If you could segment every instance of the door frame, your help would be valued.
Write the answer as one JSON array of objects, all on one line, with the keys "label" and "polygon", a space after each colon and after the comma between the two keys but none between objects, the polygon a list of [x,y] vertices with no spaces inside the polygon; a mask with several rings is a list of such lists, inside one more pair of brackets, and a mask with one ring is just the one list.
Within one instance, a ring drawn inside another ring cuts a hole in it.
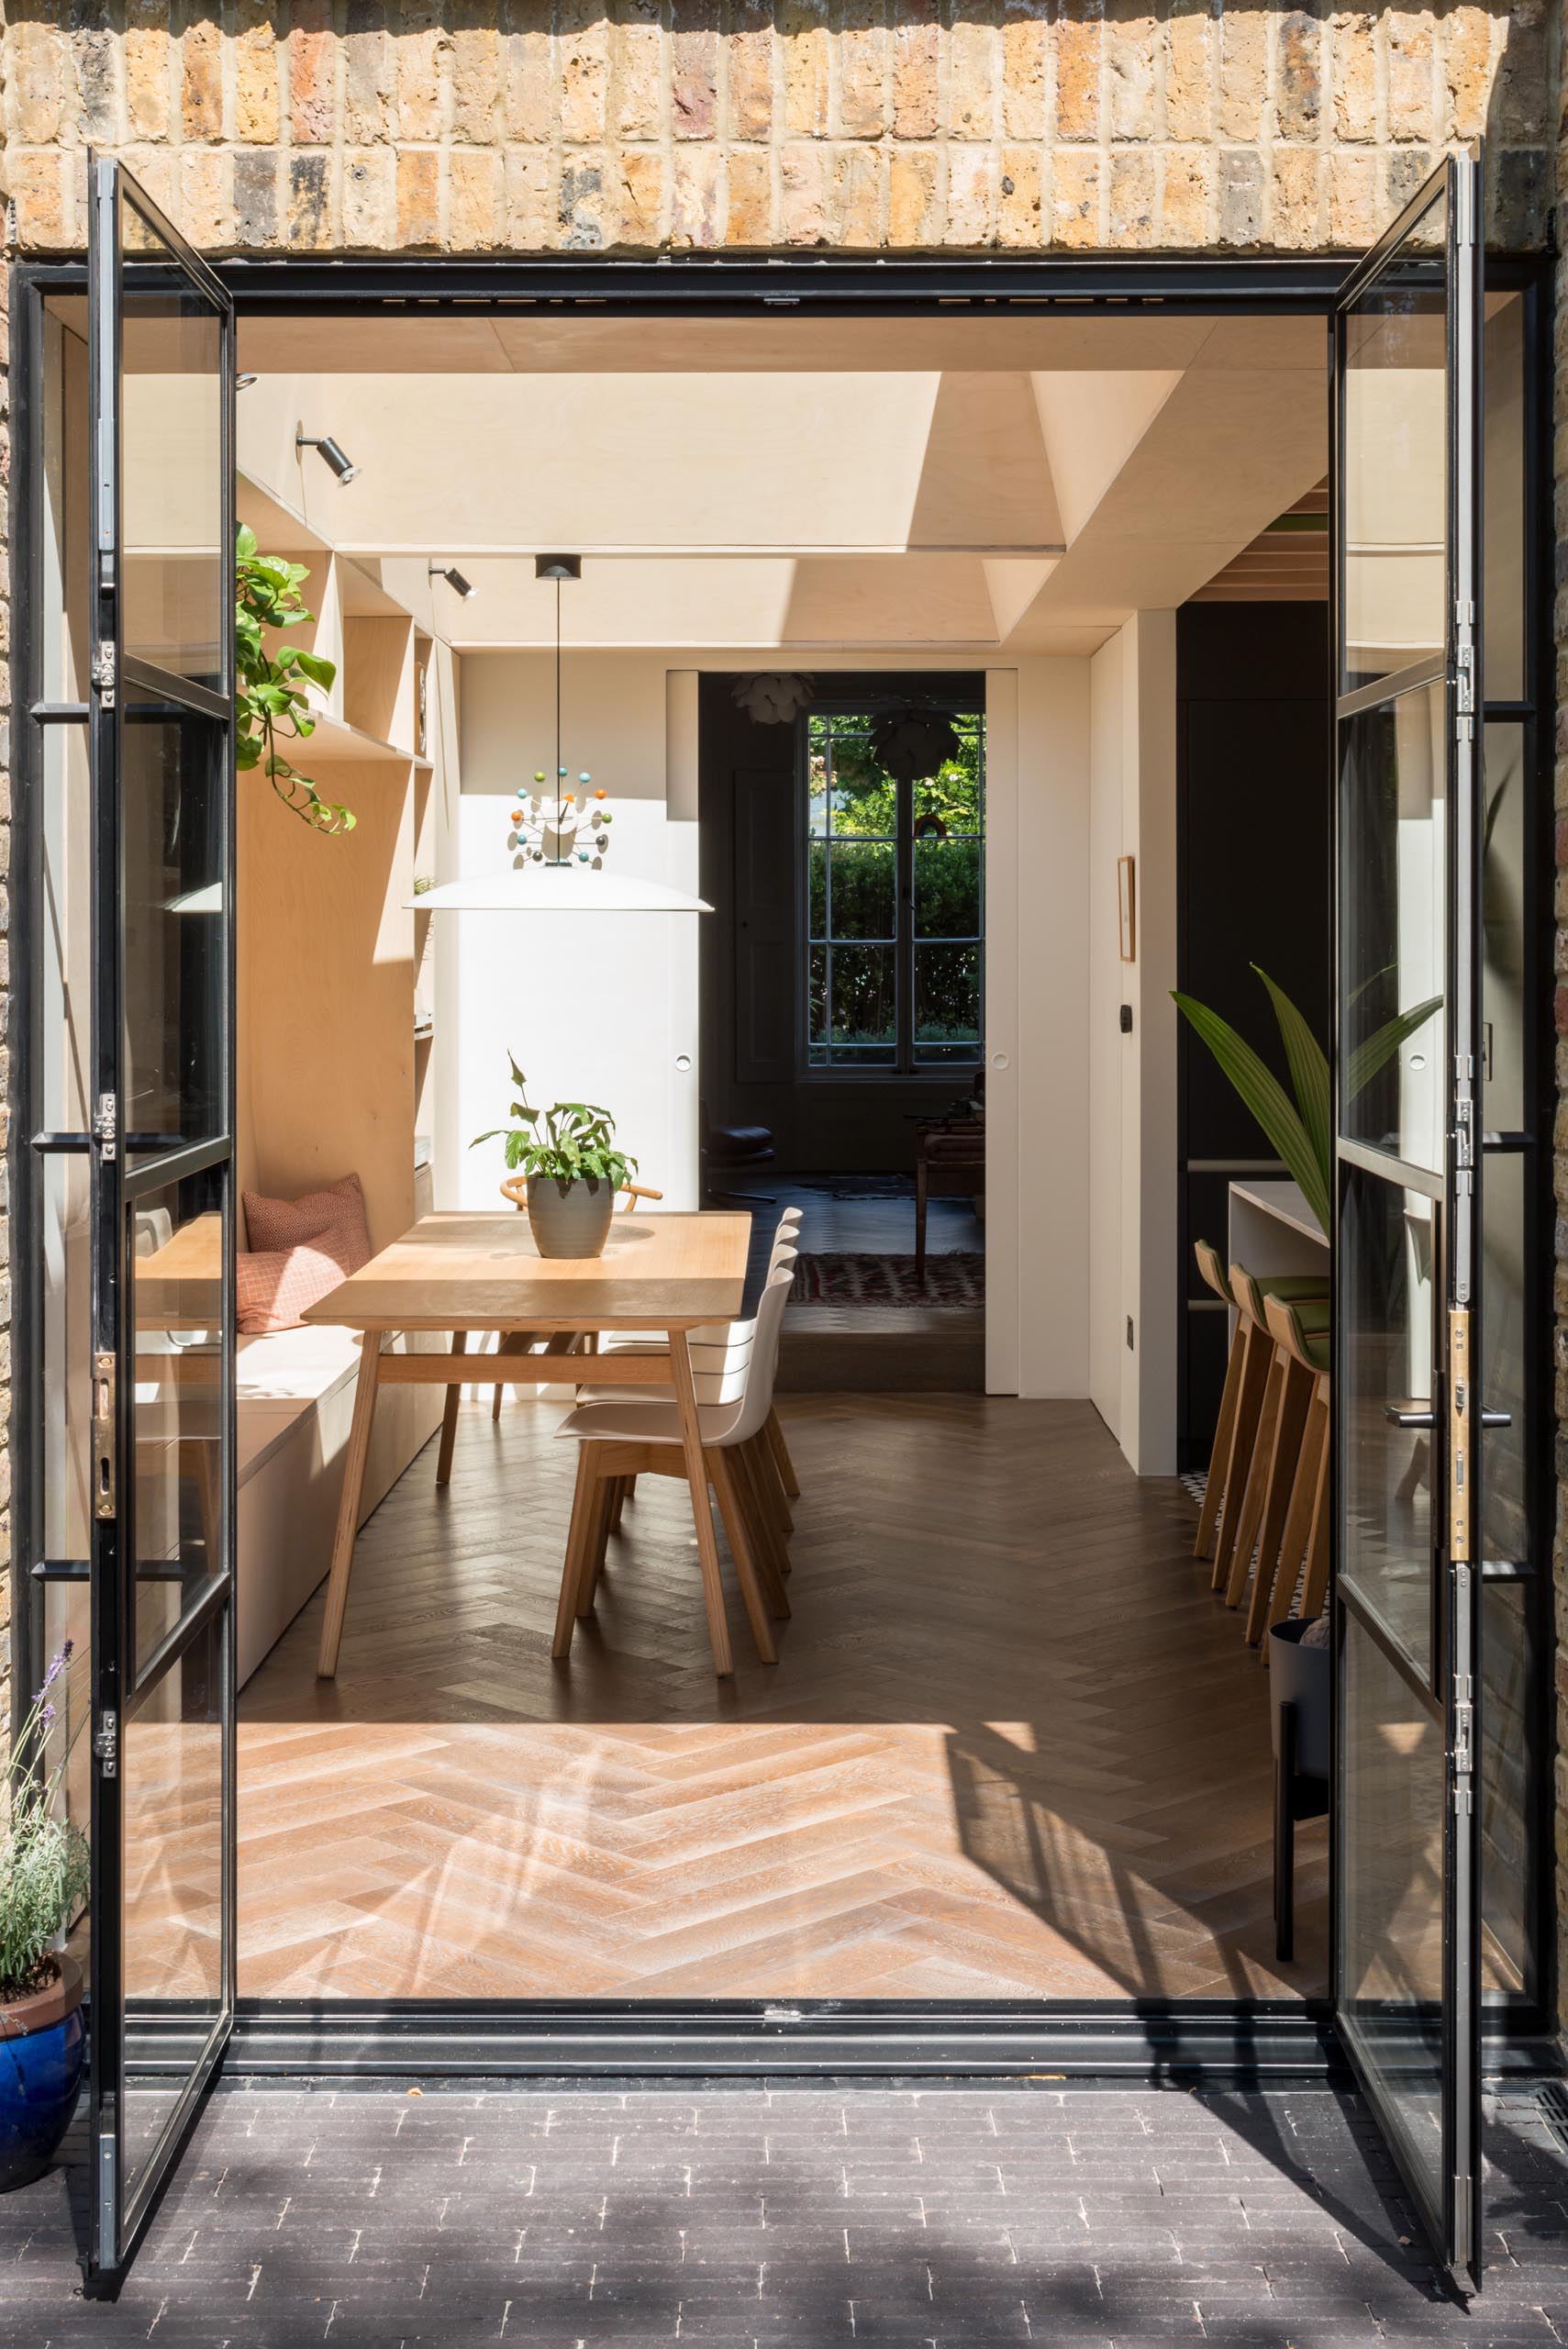
[{"label": "door frame", "polygon": [[[1061,2072],[1070,2077],[1262,2083],[1339,2076],[1342,2064],[1325,2000],[1014,2002],[973,2008],[950,2001],[649,2002],[396,2002],[359,2005],[239,1999],[231,2060],[254,2072],[492,2074],[800,2075]],[[885,317],[1073,313],[1309,317],[1327,320],[1357,258],[1118,257],[863,262],[838,258],[597,260],[561,258],[218,261],[213,272],[233,295],[238,317],[440,307],[457,315],[586,306],[626,315]],[[31,873],[37,855],[33,606],[41,463],[41,304],[47,294],[85,290],[85,262],[22,260],[12,264],[14,443],[17,458],[13,528],[15,874]],[[1551,1576],[1549,1554],[1536,1582],[1531,1831],[1536,1840],[1536,1997],[1520,2008],[1487,2010],[1488,2068],[1525,2076],[1551,2068],[1555,1993]],[[14,1267],[14,1454],[18,1558],[11,1643],[17,1687],[41,1667],[42,1610],[38,1589],[40,1428],[27,1404],[39,1366],[38,1269],[24,1247]],[[1551,939],[1551,499],[1536,494],[1529,558],[1539,697],[1532,718],[1538,896],[1528,916],[1535,937]],[[1540,373],[1551,349],[1552,269],[1549,256],[1489,257],[1488,284],[1529,291],[1527,468],[1550,471],[1550,407]],[[29,962],[41,928],[35,889],[13,891],[13,1054],[18,1101],[30,1101],[35,1081]],[[1552,1523],[1551,1300],[1532,1334],[1539,1526]],[[18,1234],[36,1229],[36,1161],[26,1115],[12,1118],[7,1150]],[[1528,1229],[1540,1262],[1551,1263],[1551,1164],[1540,1152]],[[1551,1021],[1538,1023],[1535,1082],[1552,1084]]]}]

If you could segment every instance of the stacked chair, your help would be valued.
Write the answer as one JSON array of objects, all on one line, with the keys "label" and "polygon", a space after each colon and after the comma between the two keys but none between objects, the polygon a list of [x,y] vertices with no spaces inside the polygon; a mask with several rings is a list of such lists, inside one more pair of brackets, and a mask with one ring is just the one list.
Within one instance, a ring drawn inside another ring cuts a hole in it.
[{"label": "stacked chair", "polygon": [[1290,1615],[1299,1595],[1303,1618],[1321,1613],[1326,1595],[1329,1550],[1328,1505],[1330,1332],[1329,1281],[1317,1275],[1255,1277],[1239,1264],[1225,1272],[1214,1249],[1200,1240],[1194,1248],[1201,1277],[1237,1318],[1194,1554],[1212,1562],[1212,1586],[1232,1609],[1247,1598],[1246,1636],[1267,1658],[1266,1631]]},{"label": "stacked chair", "polygon": [[[698,1327],[688,1333],[707,1477],[715,1494],[758,1654],[766,1664],[777,1661],[770,1619],[787,1618],[788,1537],[794,1527],[789,1504],[800,1489],[773,1399],[784,1313],[794,1277],[800,1210],[790,1208],[779,1220],[758,1312],[752,1319]],[[687,1478],[681,1430],[672,1391],[588,1386],[556,1435],[579,1444],[577,1476],[552,1647],[556,1659],[569,1655],[576,1619],[591,1613],[609,1541],[642,1474]],[[733,1669],[722,1591],[705,1591],[715,1671],[722,1677]],[[604,1353],[662,1353],[668,1350],[657,1338],[614,1341]]]}]

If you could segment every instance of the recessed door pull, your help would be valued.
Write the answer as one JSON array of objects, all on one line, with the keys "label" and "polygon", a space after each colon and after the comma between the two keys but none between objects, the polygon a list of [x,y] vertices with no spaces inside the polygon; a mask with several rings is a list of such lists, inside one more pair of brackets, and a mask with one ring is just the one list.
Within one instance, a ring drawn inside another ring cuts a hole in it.
[{"label": "recessed door pull", "polygon": [[95,1352],[93,1360],[92,1437],[94,1513],[97,1520],[111,1520],[117,1515],[116,1467],[117,1447],[117,1357],[112,1351]]}]

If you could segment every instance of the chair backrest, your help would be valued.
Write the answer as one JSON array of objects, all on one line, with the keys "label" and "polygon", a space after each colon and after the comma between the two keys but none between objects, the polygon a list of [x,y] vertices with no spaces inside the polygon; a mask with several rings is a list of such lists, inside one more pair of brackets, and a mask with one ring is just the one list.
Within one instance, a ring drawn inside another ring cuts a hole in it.
[{"label": "chair backrest", "polygon": [[[517,1174],[504,1179],[498,1186],[502,1195],[521,1212],[527,1212],[527,1175]],[[634,1201],[639,1199],[662,1200],[663,1195],[661,1190],[634,1184],[619,1186],[620,1192],[625,1195],[627,1204],[622,1212],[630,1212]]]},{"label": "chair backrest", "polygon": [[1200,1275],[1216,1295],[1229,1305],[1233,1301],[1218,1252],[1207,1241],[1198,1238],[1194,1244],[1194,1252]]},{"label": "chair backrest", "polygon": [[[757,1317],[727,1324],[705,1325],[687,1333],[694,1375],[694,1384],[699,1404],[708,1406],[738,1403],[742,1397],[756,1342]],[[770,1284],[783,1274],[792,1282],[796,1251],[785,1241],[776,1242],[767,1276]]]},{"label": "chair backrest", "polygon": [[1262,1294],[1252,1275],[1240,1264],[1233,1263],[1229,1268],[1228,1284],[1232,1302],[1240,1311],[1261,1328],[1267,1328]]},{"label": "chair backrest", "polygon": [[745,1442],[761,1431],[772,1404],[784,1315],[793,1281],[793,1268],[785,1265],[770,1275],[759,1307],[742,1392],[734,1423],[717,1441],[728,1445]]}]

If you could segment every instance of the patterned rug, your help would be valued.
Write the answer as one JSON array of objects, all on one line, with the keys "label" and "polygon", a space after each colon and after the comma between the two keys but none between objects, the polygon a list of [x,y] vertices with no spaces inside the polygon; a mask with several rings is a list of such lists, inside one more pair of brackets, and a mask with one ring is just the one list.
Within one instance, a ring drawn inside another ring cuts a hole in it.
[{"label": "patterned rug", "polygon": [[979,1252],[930,1253],[927,1257],[924,1283],[917,1277],[914,1254],[846,1253],[803,1254],[797,1259],[793,1303],[915,1308],[929,1306],[978,1308],[984,1299],[984,1257]]}]

